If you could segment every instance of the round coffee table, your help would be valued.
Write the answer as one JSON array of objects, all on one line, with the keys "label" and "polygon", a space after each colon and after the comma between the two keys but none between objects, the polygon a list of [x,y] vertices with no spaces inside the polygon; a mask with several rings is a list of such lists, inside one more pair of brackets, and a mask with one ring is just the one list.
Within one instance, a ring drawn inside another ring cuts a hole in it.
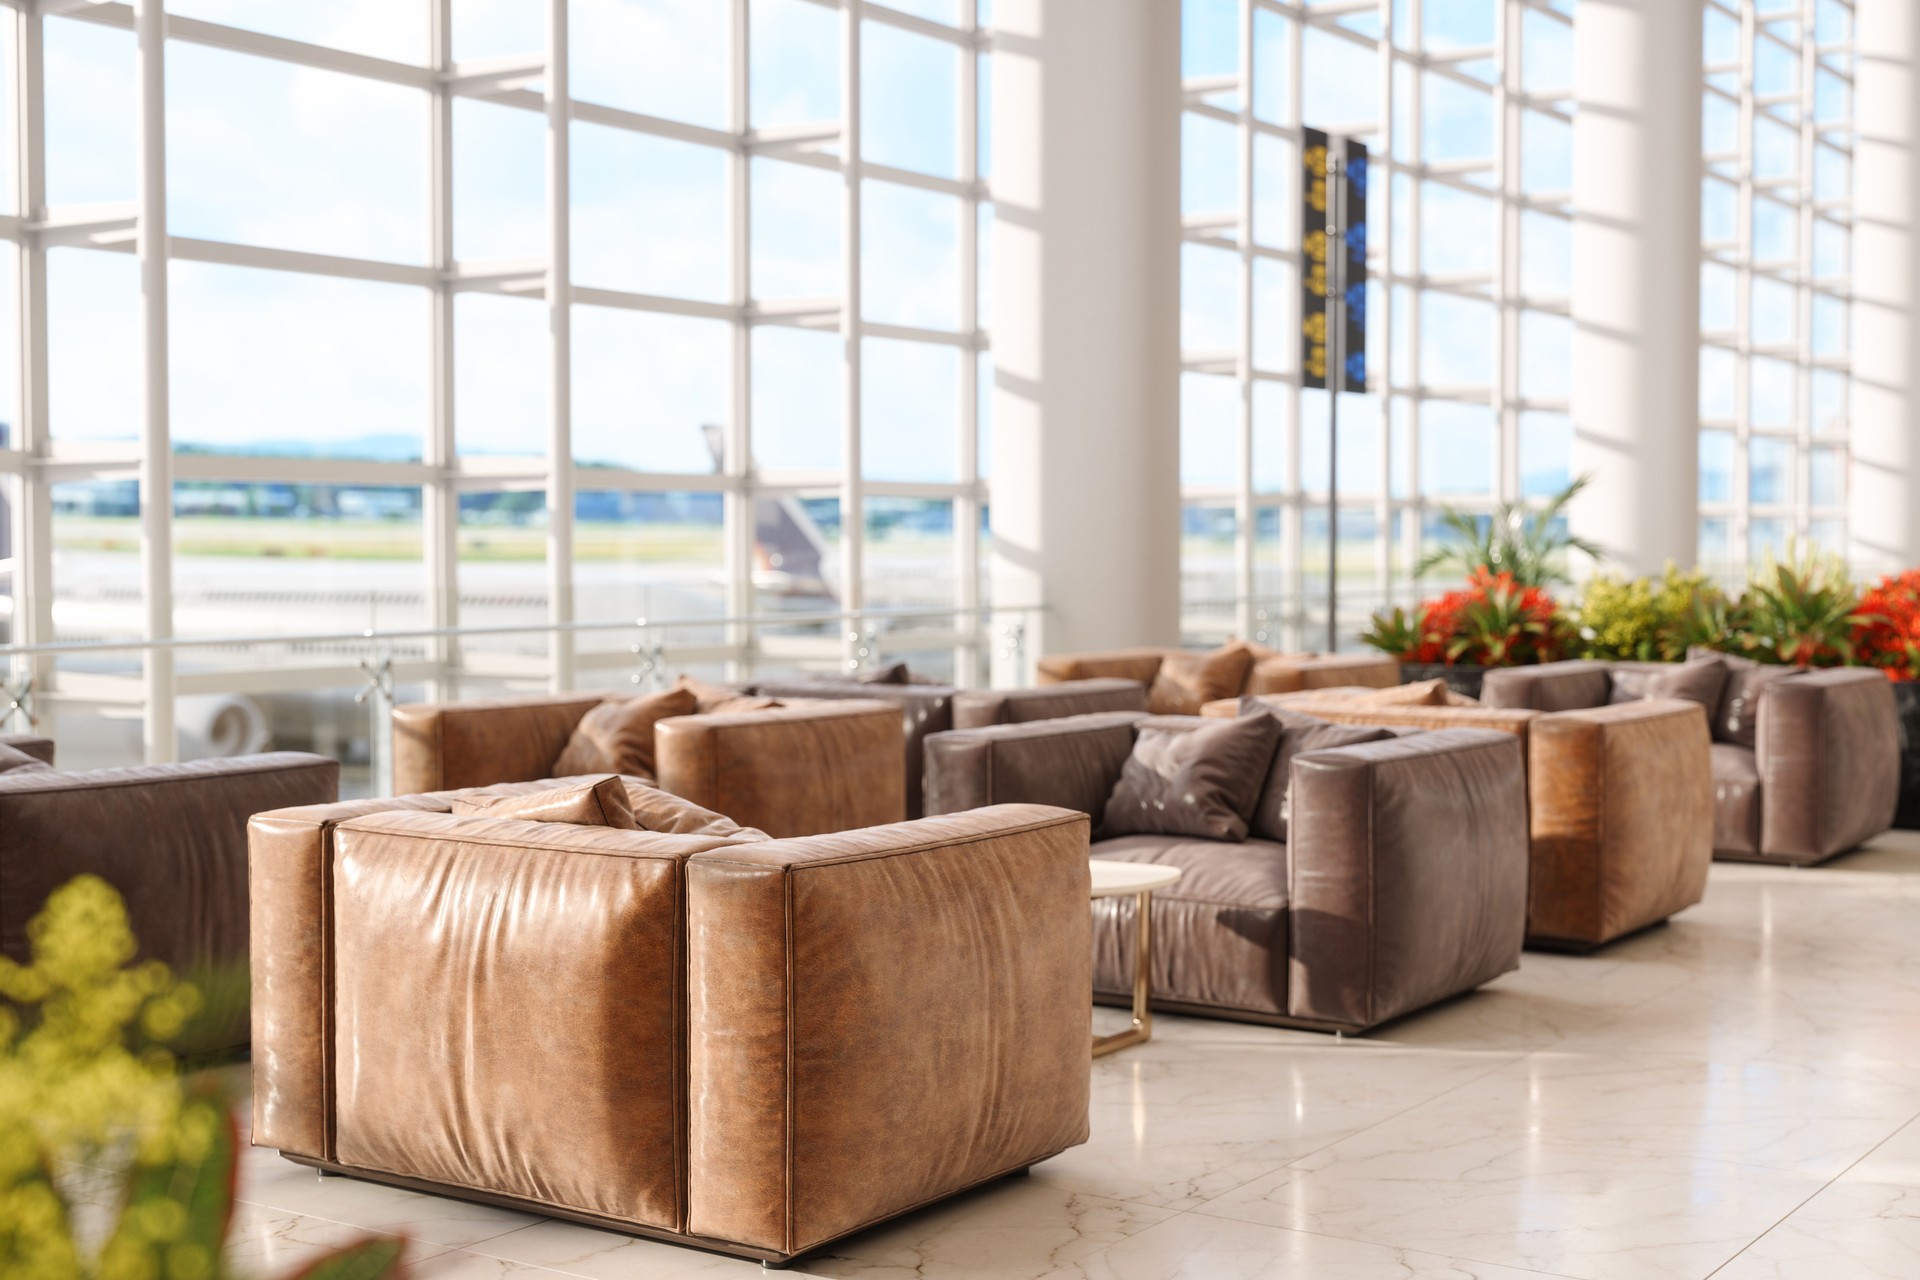
[{"label": "round coffee table", "polygon": [[1158,864],[1089,860],[1092,898],[1135,896],[1136,902],[1136,946],[1132,1020],[1129,1030],[1106,1036],[1095,1036],[1092,1041],[1092,1056],[1099,1057],[1151,1039],[1151,1015],[1149,1007],[1151,948],[1151,893],[1171,885],[1182,877],[1182,869]]}]

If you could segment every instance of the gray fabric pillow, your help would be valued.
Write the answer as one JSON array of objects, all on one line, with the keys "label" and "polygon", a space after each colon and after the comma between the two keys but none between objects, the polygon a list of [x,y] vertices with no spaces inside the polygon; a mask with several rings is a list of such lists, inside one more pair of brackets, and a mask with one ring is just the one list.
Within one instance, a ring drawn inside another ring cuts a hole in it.
[{"label": "gray fabric pillow", "polygon": [[1713,658],[1673,665],[1661,670],[1615,669],[1612,678],[1611,703],[1622,703],[1647,699],[1680,699],[1694,701],[1705,708],[1710,722],[1718,715],[1722,695],[1728,680],[1728,665],[1717,654]]},{"label": "gray fabric pillow", "polygon": [[1141,725],[1119,780],[1107,800],[1099,838],[1136,834],[1167,834],[1236,842],[1244,841],[1281,734],[1281,724],[1269,715],[1222,719],[1180,728]]},{"label": "gray fabric pillow", "polygon": [[37,758],[4,743],[0,743],[0,775],[16,772],[51,771],[51,767]]},{"label": "gray fabric pillow", "polygon": [[1394,730],[1384,727],[1338,724],[1304,714],[1267,707],[1265,713],[1280,723],[1283,731],[1250,825],[1250,833],[1255,837],[1284,843],[1288,840],[1290,801],[1290,769],[1293,759],[1304,752],[1355,745],[1397,737]]},{"label": "gray fabric pillow", "polygon": [[1712,735],[1714,740],[1753,749],[1757,746],[1757,715],[1765,686],[1801,674],[1801,668],[1759,663],[1749,659],[1696,648],[1689,651],[1688,663],[1717,659],[1728,669],[1727,682],[1718,710],[1712,717]]}]

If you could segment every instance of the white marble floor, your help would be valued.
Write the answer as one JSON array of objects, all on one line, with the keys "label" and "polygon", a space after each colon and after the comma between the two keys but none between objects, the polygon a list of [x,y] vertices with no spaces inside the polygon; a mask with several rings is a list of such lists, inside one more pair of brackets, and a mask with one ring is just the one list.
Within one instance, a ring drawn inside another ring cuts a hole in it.
[{"label": "white marble floor", "polygon": [[[1095,1063],[1092,1141],[1033,1171],[859,1236],[796,1266],[796,1274],[861,1278],[1131,1280],[1623,1278],[1758,1280],[1920,1276],[1920,833],[1895,833],[1862,852],[1810,871],[1716,864],[1706,902],[1663,927],[1587,958],[1528,953],[1520,970],[1471,995],[1358,1040],[1190,1019],[1159,1019],[1154,1042]],[[313,1174],[268,1152],[250,1152],[242,1171],[235,1261],[243,1274],[273,1278],[364,1230],[405,1233],[420,1280],[562,1275],[607,1280],[750,1276],[757,1265],[510,1212]]]}]

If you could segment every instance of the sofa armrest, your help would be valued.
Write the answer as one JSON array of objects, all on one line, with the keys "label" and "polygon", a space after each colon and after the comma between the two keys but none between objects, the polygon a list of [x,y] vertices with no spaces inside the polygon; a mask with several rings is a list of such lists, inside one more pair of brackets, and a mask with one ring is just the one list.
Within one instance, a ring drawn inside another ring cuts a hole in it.
[{"label": "sofa armrest", "polygon": [[925,797],[929,814],[955,813],[1005,803],[1046,804],[1099,816],[1132,750],[1135,724],[1145,713],[1112,712],[961,730],[931,736],[926,743]]},{"label": "sofa armrest", "polygon": [[1704,709],[1695,702],[1669,699],[1637,701],[1593,709],[1542,715],[1533,724],[1529,764],[1533,855],[1529,894],[1529,938],[1581,947],[1597,945],[1657,922],[1701,900],[1712,856],[1714,797],[1709,732]]},{"label": "sofa armrest", "polygon": [[1459,729],[1492,729],[1511,734],[1525,744],[1529,727],[1538,716],[1532,711],[1474,706],[1448,706],[1372,704],[1353,698],[1308,694],[1252,697],[1214,701],[1202,707],[1202,716],[1235,717],[1265,705],[1338,723],[1424,731]]},{"label": "sofa armrest", "polygon": [[394,792],[403,795],[545,779],[581,719],[604,699],[602,694],[589,692],[439,704],[407,704],[396,707],[391,714]]},{"label": "sofa armrest", "polygon": [[687,861],[688,1232],[792,1256],[891,1215],[1033,1164],[1086,1139],[1088,1131],[1091,952],[1087,818],[1041,806],[1007,806],[855,832],[729,848],[696,855]]},{"label": "sofa armrest", "polygon": [[1610,664],[1600,661],[1570,660],[1539,665],[1494,669],[1486,672],[1481,699],[1484,706],[1551,712],[1591,708],[1607,705],[1611,692]]},{"label": "sofa armrest", "polygon": [[1512,734],[1483,730],[1452,730],[1302,754],[1293,762],[1289,858],[1290,949],[1288,999],[1291,1017],[1359,1030],[1465,990],[1517,967],[1526,925],[1528,858],[1526,782],[1520,743]]},{"label": "sofa armrest", "polygon": [[1046,655],[1036,661],[1037,682],[1042,685],[1098,678],[1113,678],[1133,680],[1150,687],[1168,649],[1148,647],[1092,653]]},{"label": "sofa armrest", "polygon": [[656,724],[655,739],[659,786],[700,806],[778,838],[817,834],[901,821],[905,816],[905,746],[900,708],[889,702],[849,700],[744,712],[675,717]]},{"label": "sofa armrest", "polygon": [[0,745],[5,745],[30,756],[49,766],[55,765],[55,743],[53,739],[31,734],[0,734]]},{"label": "sofa armrest", "polygon": [[1756,764],[1761,780],[1762,854],[1812,862],[1842,852],[1890,827],[1898,798],[1900,749],[1898,719],[1888,680],[1877,670],[1854,668],[1815,671],[1764,686],[1757,715]]},{"label": "sofa armrest", "polygon": [[1017,689],[956,692],[952,700],[952,729],[965,729],[1118,711],[1145,713],[1147,709],[1147,686],[1138,680],[1107,677],[1081,679]]}]

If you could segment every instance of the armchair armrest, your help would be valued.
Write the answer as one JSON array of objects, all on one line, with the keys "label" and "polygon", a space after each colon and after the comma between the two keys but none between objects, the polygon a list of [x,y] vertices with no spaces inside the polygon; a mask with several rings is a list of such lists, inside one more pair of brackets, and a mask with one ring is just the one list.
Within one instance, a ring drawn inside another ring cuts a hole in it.
[{"label": "armchair armrest", "polygon": [[1086,1139],[1088,1131],[1091,948],[1087,818],[1040,806],[1006,806],[862,831],[714,850],[687,860],[688,1231],[792,1256],[895,1213],[1025,1167]]},{"label": "armchair armrest", "polygon": [[439,704],[406,704],[392,711],[394,791],[403,795],[544,779],[582,718],[604,699],[601,693],[589,692]]},{"label": "armchair armrest", "polygon": [[1526,709],[1547,712],[1592,708],[1607,705],[1611,692],[1610,664],[1598,661],[1571,660],[1532,666],[1495,669],[1486,673],[1481,700],[1488,707]]},{"label": "armchair armrest", "polygon": [[1018,689],[955,692],[952,702],[952,729],[964,729],[1117,711],[1145,713],[1147,709],[1147,686],[1139,680],[1106,677],[1073,680]]},{"label": "armchair armrest", "polygon": [[700,806],[779,838],[846,830],[901,821],[905,815],[905,747],[900,708],[889,702],[846,700],[747,712],[683,716],[661,721],[654,728],[659,786]]},{"label": "armchair armrest", "polygon": [[1145,713],[1112,712],[961,730],[931,736],[926,743],[925,797],[929,814],[954,813],[1005,803],[1047,804],[1098,816],[1132,751],[1135,724]]},{"label": "armchair armrest", "polygon": [[1843,851],[1889,828],[1898,799],[1900,746],[1898,720],[1889,683],[1879,671],[1855,668],[1816,671],[1767,685],[1762,692],[1757,720],[1756,765],[1762,784],[1762,854],[1813,862]]},{"label": "armchair armrest", "polygon": [[1288,998],[1290,1016],[1341,1027],[1364,1029],[1517,968],[1526,924],[1528,857],[1526,781],[1520,742],[1511,734],[1482,730],[1452,730],[1303,754],[1293,762],[1289,855],[1290,947]]}]

